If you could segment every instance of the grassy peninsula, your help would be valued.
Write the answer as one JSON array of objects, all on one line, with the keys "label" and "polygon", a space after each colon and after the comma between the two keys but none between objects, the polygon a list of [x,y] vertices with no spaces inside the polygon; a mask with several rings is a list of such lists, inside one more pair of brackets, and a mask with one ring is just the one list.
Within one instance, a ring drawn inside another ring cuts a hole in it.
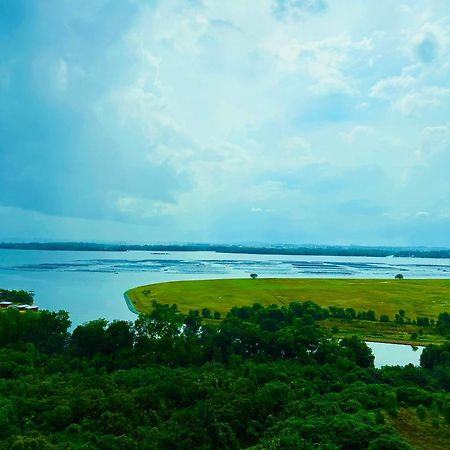
[{"label": "grassy peninsula", "polygon": [[231,279],[184,281],[160,283],[137,287],[126,292],[126,296],[134,309],[141,313],[150,313],[153,301],[166,304],[176,304],[181,312],[188,313],[190,309],[217,311],[223,317],[234,307],[250,306],[256,303],[266,306],[273,304],[285,306],[294,301],[304,302],[311,301],[323,308],[352,308],[358,313],[370,311],[375,312],[375,320],[367,320],[366,316],[356,315],[349,320],[342,320],[338,317],[332,316],[320,322],[321,326],[333,330],[335,335],[339,337],[355,334],[364,339],[381,342],[405,342],[413,344],[421,344],[438,343],[442,341],[442,337],[434,333],[431,328],[416,322],[418,317],[434,323],[442,312],[450,311],[450,280],[446,279],[304,279],[262,278],[258,279]]}]

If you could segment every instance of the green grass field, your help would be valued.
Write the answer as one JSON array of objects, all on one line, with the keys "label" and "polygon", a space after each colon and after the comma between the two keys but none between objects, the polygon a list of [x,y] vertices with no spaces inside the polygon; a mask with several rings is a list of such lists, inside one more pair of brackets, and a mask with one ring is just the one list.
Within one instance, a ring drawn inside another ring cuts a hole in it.
[{"label": "green grass field", "polygon": [[[427,345],[431,343],[441,344],[445,339],[426,327],[422,330],[415,324],[398,324],[393,320],[400,309],[405,311],[407,317],[412,320],[421,315],[435,320],[441,312],[450,311],[450,279],[431,280],[355,279],[301,279],[263,278],[254,280],[250,279],[230,279],[183,281],[153,284],[134,288],[124,293],[129,307],[133,312],[147,313],[151,311],[154,299],[160,303],[177,304],[181,312],[186,313],[191,309],[201,310],[207,307],[211,312],[219,311],[223,318],[233,306],[248,306],[257,302],[265,306],[272,304],[286,305],[290,302],[311,300],[323,307],[336,306],[347,308],[351,307],[358,311],[374,310],[378,318],[382,314],[387,314],[391,321],[386,323],[355,320],[348,322],[331,318],[320,322],[320,326],[327,329],[337,338],[356,335],[365,340],[380,342],[407,343],[414,345]],[[415,333],[418,337],[412,338]]]},{"label": "green grass field", "polygon": [[418,315],[436,319],[440,312],[450,311],[450,279],[417,280],[371,279],[305,279],[261,278],[256,280],[248,279],[232,279],[181,281],[153,284],[134,288],[125,293],[138,312],[147,313],[151,311],[153,300],[170,304],[176,303],[182,312],[187,312],[192,309],[208,308],[212,311],[219,311],[223,316],[234,306],[252,305],[257,302],[263,305],[275,304],[286,305],[292,301],[302,301],[310,300],[324,307],[332,306],[351,307],[358,311],[374,310],[377,315],[387,314],[392,321],[400,309],[404,309],[408,318],[415,319]]}]

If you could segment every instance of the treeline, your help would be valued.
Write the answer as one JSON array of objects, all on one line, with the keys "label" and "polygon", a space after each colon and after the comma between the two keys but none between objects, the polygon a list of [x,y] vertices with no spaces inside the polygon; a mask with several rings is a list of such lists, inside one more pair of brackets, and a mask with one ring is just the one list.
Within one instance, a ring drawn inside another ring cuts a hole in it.
[{"label": "treeline", "polygon": [[[437,320],[431,319],[427,317],[418,316],[414,319],[407,317],[405,311],[400,309],[393,319],[386,314],[382,314],[378,317],[374,310],[361,311],[357,311],[353,308],[347,308],[332,306],[328,307],[322,307],[312,302],[303,302],[302,307],[313,320],[318,321],[331,318],[349,322],[357,320],[388,322],[392,321],[399,324],[410,324],[425,328],[432,327],[436,333],[446,337],[450,337],[450,314],[447,312],[440,313]],[[240,314],[246,317],[248,308],[240,308]],[[204,317],[209,317],[209,310],[206,316],[203,309],[202,313]],[[238,309],[232,308],[232,313]],[[294,303],[291,305],[299,305],[299,303]]]},{"label": "treeline", "polygon": [[12,290],[0,289],[0,302],[5,301],[16,303],[27,304],[31,305],[33,302],[33,293],[28,291],[20,290]]},{"label": "treeline", "polygon": [[314,246],[276,245],[258,246],[230,244],[205,244],[197,243],[175,244],[110,244],[79,242],[55,242],[41,243],[37,242],[23,243],[0,242],[0,249],[45,250],[88,251],[111,251],[120,252],[132,250],[139,251],[167,252],[172,251],[210,251],[222,253],[267,254],[281,255],[354,256],[381,257],[391,256],[398,257],[437,258],[450,258],[450,249],[442,248],[429,248],[389,247],[347,246]]},{"label": "treeline", "polygon": [[[199,311],[193,309],[186,315],[181,314],[176,305],[159,304],[154,301],[152,313],[139,316],[134,323],[123,321],[114,321],[110,323],[103,319],[94,320],[78,326],[69,334],[70,320],[65,311],[56,312],[44,311],[37,313],[23,314],[15,310],[2,311],[0,315],[0,345],[4,347],[31,344],[40,352],[48,354],[60,353],[78,357],[107,357],[120,355],[119,362],[130,357],[133,362],[164,364],[172,366],[201,365],[208,362],[229,363],[231,359],[242,358],[264,362],[282,359],[292,359],[305,364],[316,363],[317,359],[334,361],[343,351],[348,359],[363,367],[373,367],[373,357],[368,347],[355,339],[344,339],[330,348],[328,337],[315,323],[316,312],[322,308],[312,302],[292,303],[287,307],[270,306],[266,308],[257,303],[251,307],[233,308],[219,324],[204,323]],[[119,367],[114,365],[117,361],[113,358],[111,369]],[[332,348],[333,352],[329,355],[325,352]]]},{"label": "treeline", "polygon": [[412,366],[374,369],[372,353],[365,343],[355,338],[334,341],[314,323],[321,308],[311,302],[291,304],[285,307],[255,305],[243,308],[233,308],[219,324],[204,323],[201,312],[194,311],[182,316],[176,306],[155,304],[151,314],[139,317],[135,322],[95,320],[78,326],[71,333],[68,313],[44,311],[30,315],[8,310],[0,312],[0,449],[218,449],[245,448],[254,450],[273,449],[409,449],[414,448],[390,425],[398,413],[405,410],[438,428],[429,436],[434,442],[447,434],[450,421],[450,344],[441,347],[431,346],[423,351],[421,368]]}]

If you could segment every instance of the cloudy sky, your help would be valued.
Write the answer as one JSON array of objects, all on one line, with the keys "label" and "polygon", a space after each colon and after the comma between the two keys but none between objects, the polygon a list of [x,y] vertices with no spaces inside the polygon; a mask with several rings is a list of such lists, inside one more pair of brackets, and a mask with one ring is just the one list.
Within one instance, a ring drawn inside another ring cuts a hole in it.
[{"label": "cloudy sky", "polygon": [[89,240],[142,242],[183,241],[422,245],[450,246],[450,2],[446,0],[419,0],[412,2],[393,0],[242,0],[228,1],[208,0],[0,0],[0,240]]}]

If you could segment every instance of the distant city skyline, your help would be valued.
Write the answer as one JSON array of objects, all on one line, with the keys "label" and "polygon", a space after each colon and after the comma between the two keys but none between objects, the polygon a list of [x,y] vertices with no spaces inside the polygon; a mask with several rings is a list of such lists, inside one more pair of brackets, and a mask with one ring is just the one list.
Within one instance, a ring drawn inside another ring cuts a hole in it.
[{"label": "distant city skyline", "polygon": [[450,2],[442,0],[399,2],[394,0],[354,2],[339,0],[183,1],[113,0],[40,1],[17,0],[0,4],[0,241],[204,242],[225,243],[245,242],[299,244],[421,246],[450,247]]}]

